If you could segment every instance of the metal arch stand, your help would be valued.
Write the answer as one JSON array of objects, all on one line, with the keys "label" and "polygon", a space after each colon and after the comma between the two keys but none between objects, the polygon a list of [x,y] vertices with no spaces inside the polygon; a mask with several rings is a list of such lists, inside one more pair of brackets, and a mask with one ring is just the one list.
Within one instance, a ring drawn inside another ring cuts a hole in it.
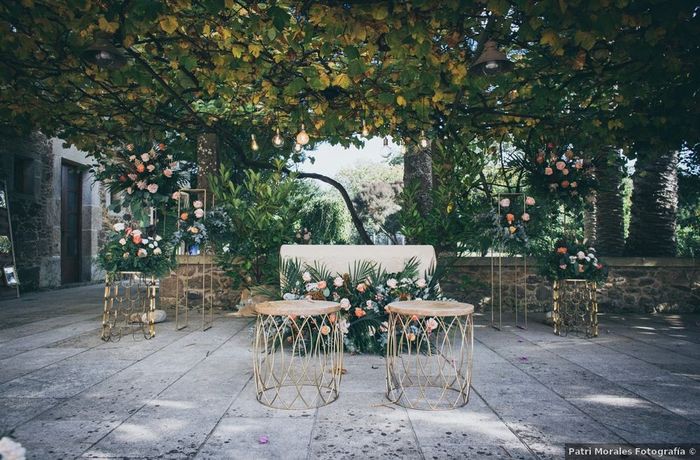
[{"label": "metal arch stand", "polygon": [[[189,327],[189,312],[191,308],[201,308],[201,328],[204,332],[213,326],[213,262],[202,259],[201,263],[191,265],[201,266],[201,288],[190,288],[190,279],[188,275],[182,282],[176,272],[175,313],[176,330],[181,330]],[[180,217],[183,207],[190,208],[192,194],[201,199],[205,216],[209,205],[207,189],[181,189],[178,201],[178,210],[177,227],[180,231]],[[190,295],[193,291],[201,295],[201,305],[190,305]],[[209,253],[209,248],[207,243],[203,249],[202,253]],[[180,247],[180,256],[189,257]],[[184,298],[181,302],[181,284]],[[179,313],[182,307],[183,313]],[[213,206],[213,196],[211,205]],[[184,315],[184,319],[180,318]]]},{"label": "metal arch stand", "polygon": [[[155,338],[155,320],[156,298],[158,285],[155,277],[145,275],[141,272],[124,271],[110,274],[105,278],[104,302],[101,335],[101,339],[105,341],[120,341],[123,335],[130,333],[135,339],[137,332],[142,332],[145,339]],[[146,315],[146,321],[142,321],[143,315]],[[136,322],[133,315],[138,315]]]},{"label": "metal arch stand", "polygon": [[570,332],[578,332],[582,331],[587,338],[598,337],[598,325],[597,282],[581,279],[554,280],[553,287],[553,321],[554,335],[566,335]]},{"label": "metal arch stand", "polygon": [[[491,327],[497,330],[501,331],[503,327],[502,317],[503,295],[503,265],[502,263],[504,248],[503,242],[493,243],[490,256],[491,264]],[[515,326],[520,329],[527,330],[528,326],[528,300],[527,279],[528,273],[527,260],[527,256],[522,254],[522,276],[520,272],[521,265],[518,261],[519,257],[514,257],[514,272],[513,295],[515,315]],[[526,196],[524,193],[498,193],[495,205],[499,223],[501,220],[501,211],[500,202],[503,198],[518,199],[522,199],[523,205],[523,212],[527,211]],[[523,296],[521,300],[517,289],[522,286],[523,292]],[[496,323],[496,305],[498,308],[498,320]],[[518,311],[522,308],[523,312],[521,317]],[[498,254],[494,258],[494,249]],[[496,303],[496,294],[498,294],[498,302]]]}]

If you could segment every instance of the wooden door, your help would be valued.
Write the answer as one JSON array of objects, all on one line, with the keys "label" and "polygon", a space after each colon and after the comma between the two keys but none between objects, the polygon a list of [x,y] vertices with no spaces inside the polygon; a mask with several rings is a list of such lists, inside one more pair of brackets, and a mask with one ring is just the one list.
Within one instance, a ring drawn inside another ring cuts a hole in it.
[{"label": "wooden door", "polygon": [[81,266],[80,262],[81,248],[81,221],[82,173],[80,169],[70,164],[63,164],[61,170],[61,280],[62,284],[77,282],[81,281]]}]

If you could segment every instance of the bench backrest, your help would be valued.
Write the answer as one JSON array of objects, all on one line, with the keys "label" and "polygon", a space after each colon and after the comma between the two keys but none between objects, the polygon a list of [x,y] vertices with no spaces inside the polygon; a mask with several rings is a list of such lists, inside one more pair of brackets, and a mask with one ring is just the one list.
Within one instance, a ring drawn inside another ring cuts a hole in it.
[{"label": "bench backrest", "polygon": [[436,265],[436,257],[434,248],[429,245],[283,245],[280,250],[280,256],[283,261],[293,259],[310,266],[317,262],[322,264],[329,269],[331,273],[347,273],[356,261],[371,261],[381,265],[388,273],[400,272],[411,258],[416,257],[419,263],[418,272],[421,277]]}]

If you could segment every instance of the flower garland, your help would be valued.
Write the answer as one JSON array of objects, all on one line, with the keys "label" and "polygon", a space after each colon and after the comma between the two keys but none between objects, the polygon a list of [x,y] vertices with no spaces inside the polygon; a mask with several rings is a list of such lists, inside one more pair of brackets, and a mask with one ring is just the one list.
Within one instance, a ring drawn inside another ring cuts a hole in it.
[{"label": "flower garland", "polygon": [[585,246],[587,245],[575,242],[572,243],[561,240],[557,242],[554,250],[546,255],[545,259],[541,265],[544,276],[551,280],[570,279],[583,279],[593,281],[604,281],[608,275],[608,269],[597,256],[595,248]]},{"label": "flower garland", "polygon": [[[185,243],[187,253],[191,255],[197,255],[194,253],[199,253],[199,248],[208,241],[208,233],[204,222],[205,214],[202,201],[197,200],[192,203],[192,209],[181,210],[178,220],[178,229],[173,235],[173,243],[176,247],[183,243]],[[178,200],[180,197],[180,192],[175,192],[172,198]]]},{"label": "flower garland", "polygon": [[308,299],[313,300],[327,300],[339,302],[341,307],[337,325],[343,335],[345,348],[352,353],[383,353],[387,344],[388,315],[385,309],[389,303],[402,300],[444,300],[438,281],[441,274],[437,271],[421,277],[417,276],[417,260],[411,259],[399,273],[387,273],[379,266],[370,262],[359,262],[347,273],[333,275],[323,267],[301,266],[297,261],[286,261],[283,265],[283,277],[282,290],[284,300]]},{"label": "flower garland", "polygon": [[147,235],[142,231],[124,223],[115,223],[107,237],[107,241],[100,251],[97,258],[99,266],[109,273],[114,273],[122,271],[138,271],[150,276],[155,276],[159,277],[168,273],[175,266],[172,256],[172,248],[165,242],[161,236],[155,234]]},{"label": "flower garland", "polygon": [[[145,211],[149,208],[172,204],[172,194],[181,188],[186,182],[189,164],[178,160],[172,153],[165,153],[166,145],[161,143],[145,148],[137,148],[132,144],[127,144],[125,150],[118,150],[100,164],[93,166],[92,170],[97,180],[102,181],[111,192],[124,192],[122,196],[123,205],[130,207],[133,214],[144,223]],[[122,206],[118,204],[112,208],[118,212]]]},{"label": "flower garland", "polygon": [[564,202],[579,203],[590,194],[595,184],[593,175],[594,169],[592,165],[574,154],[571,146],[558,149],[553,143],[549,143],[544,149],[539,150],[529,168],[531,172],[530,180],[534,188],[541,190],[550,196],[554,196]]}]

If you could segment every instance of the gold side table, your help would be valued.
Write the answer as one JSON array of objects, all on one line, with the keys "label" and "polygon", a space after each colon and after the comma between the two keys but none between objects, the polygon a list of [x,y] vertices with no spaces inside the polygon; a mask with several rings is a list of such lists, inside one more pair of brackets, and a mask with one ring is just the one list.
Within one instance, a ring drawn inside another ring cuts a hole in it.
[{"label": "gold side table", "polygon": [[553,326],[555,335],[566,335],[570,332],[583,332],[588,338],[598,336],[598,321],[597,286],[596,282],[580,279],[554,280],[553,287]]},{"label": "gold side table", "polygon": [[473,357],[473,305],[457,302],[435,301],[406,301],[390,303],[386,308],[389,313],[386,363],[387,369],[387,398],[392,402],[407,408],[430,410],[453,409],[468,404],[471,381]]},{"label": "gold side table", "polygon": [[155,316],[158,281],[154,276],[148,276],[141,272],[127,271],[108,274],[105,280],[103,315],[101,337],[105,341],[119,341],[123,335],[130,334],[134,336],[141,332],[146,340],[155,337]]},{"label": "gold side table", "polygon": [[255,306],[257,317],[254,345],[254,377],[256,385],[256,397],[259,402],[267,406],[280,409],[310,409],[326,405],[338,399],[341,376],[343,348],[342,334],[337,326],[340,304],[333,302],[301,300],[289,301],[273,301],[260,303]]}]

